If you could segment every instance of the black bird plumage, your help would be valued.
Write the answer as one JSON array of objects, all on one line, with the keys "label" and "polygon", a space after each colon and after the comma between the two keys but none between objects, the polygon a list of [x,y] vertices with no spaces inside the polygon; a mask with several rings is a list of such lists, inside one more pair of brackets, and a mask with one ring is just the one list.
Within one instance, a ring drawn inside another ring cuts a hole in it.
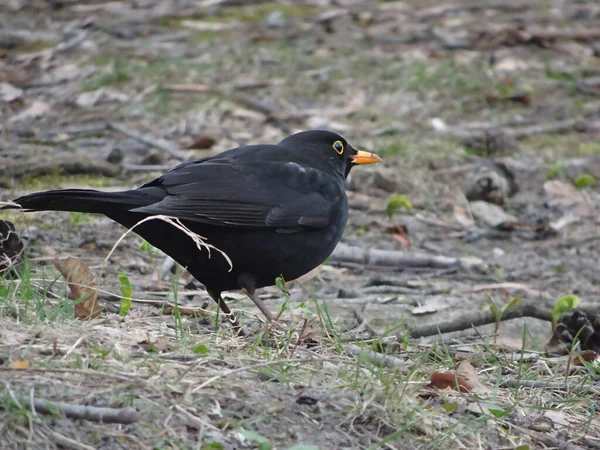
[{"label": "black bird plumage", "polygon": [[56,190],[30,194],[13,201],[27,211],[51,210],[101,213],[129,229],[148,216],[163,215],[174,217],[192,231],[205,238],[206,242],[227,254],[234,267],[217,251],[199,251],[190,237],[170,224],[160,220],[147,221],[135,227],[133,231],[177,261],[202,283],[234,326],[239,326],[220,295],[223,291],[243,289],[271,321],[272,317],[255,293],[255,289],[275,284],[275,278],[281,275],[287,280],[296,279],[322,263],[331,253],[341,238],[346,224],[348,209],[344,183],[353,165],[374,163],[381,160],[375,154],[355,150],[341,135],[327,131],[313,130],[291,135],[275,145],[252,145],[231,149],[215,156],[181,164],[152,181],[136,189],[119,192],[107,192],[79,189]]}]

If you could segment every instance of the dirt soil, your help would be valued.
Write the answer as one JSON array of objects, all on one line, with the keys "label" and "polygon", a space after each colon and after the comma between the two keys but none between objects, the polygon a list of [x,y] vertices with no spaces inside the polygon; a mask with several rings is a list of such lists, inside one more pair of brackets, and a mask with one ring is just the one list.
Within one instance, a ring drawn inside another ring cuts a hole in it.
[{"label": "dirt soil", "polygon": [[[409,341],[405,330],[435,323],[450,323],[518,297],[548,312],[562,296],[576,295],[592,313],[600,304],[600,193],[600,5],[594,1],[483,1],[449,2],[322,0],[296,2],[157,0],[118,1],[8,0],[0,5],[0,201],[39,190],[78,187],[118,190],[141,185],[176,164],[249,143],[273,143],[295,131],[322,127],[342,133],[355,147],[379,153],[385,163],[354,169],[348,183],[350,214],[342,244],[395,252],[371,261],[338,253],[309,275],[288,284],[292,303],[304,303],[323,326],[304,327],[305,309],[287,309],[280,321],[295,332],[275,334],[275,347],[233,336],[227,325],[214,321],[216,310],[202,286],[187,286],[171,273],[158,280],[164,257],[129,234],[104,261],[124,229],[106,218],[84,214],[0,212],[0,218],[12,221],[26,246],[27,278],[0,280],[0,353],[4,406],[0,413],[0,448],[298,448],[600,448],[598,409],[600,394],[597,375],[589,375],[590,390],[573,400],[570,394],[523,392],[516,401],[508,388],[501,416],[465,409],[465,400],[439,398],[431,410],[420,392],[434,370],[452,369],[454,350],[432,351],[458,343],[489,342],[487,335],[496,333],[496,344],[539,354],[553,334],[550,321],[528,317],[463,330],[441,335]],[[91,322],[74,319],[66,285],[52,265],[53,258],[80,257],[95,274],[101,302],[109,311]],[[414,367],[401,374],[364,366],[342,349],[346,329],[373,338],[401,334],[390,352]],[[26,405],[35,395],[49,400],[102,407],[136,407],[142,419],[129,424],[109,424],[62,416],[32,414]],[[260,320],[254,305],[239,292],[225,296],[250,329]],[[133,307],[125,317],[118,315],[122,272],[132,284]],[[276,312],[287,298],[278,287],[260,292],[268,306]],[[516,373],[503,362],[479,373],[494,389],[495,377]],[[205,312],[200,318],[185,313],[165,314],[166,301]],[[546,413],[573,408],[573,416],[557,418]],[[27,361],[29,368],[21,371],[14,361]],[[420,254],[429,258],[426,264],[415,263]],[[439,406],[459,404],[457,412]],[[414,259],[400,264],[400,254]]]}]

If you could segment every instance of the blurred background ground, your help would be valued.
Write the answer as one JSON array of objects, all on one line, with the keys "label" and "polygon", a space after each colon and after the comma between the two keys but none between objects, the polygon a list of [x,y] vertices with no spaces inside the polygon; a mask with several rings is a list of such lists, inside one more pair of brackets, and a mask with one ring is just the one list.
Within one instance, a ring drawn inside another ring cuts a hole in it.
[{"label": "blurred background ground", "polygon": [[[393,264],[369,264],[335,257],[308,277],[290,285],[292,301],[324,301],[334,323],[342,329],[358,315],[373,332],[450,320],[489,307],[491,298],[501,305],[515,296],[549,309],[562,295],[578,295],[586,307],[598,307],[599,225],[597,180],[600,174],[600,4],[594,1],[476,1],[454,2],[318,0],[310,1],[156,0],[123,1],[7,0],[0,5],[0,201],[37,190],[68,187],[129,188],[149,180],[183,160],[211,155],[239,145],[276,142],[294,131],[322,127],[342,133],[355,147],[380,153],[385,164],[355,169],[349,181],[350,220],[342,243],[353,246],[467,259],[444,267],[399,267]],[[234,420],[247,420],[268,398],[280,396],[283,413],[278,410],[253,426],[264,435],[272,427],[276,448],[288,448],[298,440],[328,448],[370,448],[373,444],[395,448],[440,448],[426,431],[414,432],[404,444],[380,442],[402,423],[365,420],[356,428],[339,418],[362,402],[345,398],[334,403],[331,422],[321,418],[322,411],[296,411],[297,394],[278,384],[263,384],[259,376],[251,399],[229,394],[212,404],[211,396],[222,395],[228,383],[202,397],[206,403],[192,412],[215,408],[194,431],[162,393],[137,396],[136,406],[157,416],[143,419],[154,426],[132,425],[133,432],[112,428],[73,430],[67,418],[46,426],[44,434],[58,433],[100,448],[203,447],[207,434],[229,449],[251,444],[232,432]],[[129,235],[105,265],[103,259],[124,230],[104,217],[51,212],[25,215],[3,213],[24,237],[30,268],[45,289],[56,276],[51,263],[54,257],[79,256],[91,267],[101,288],[119,293],[118,271],[128,274],[136,299],[171,290],[171,281],[158,282],[155,276],[162,257],[143,249],[138,238]],[[6,353],[37,345],[43,350],[57,339],[70,357],[89,358],[91,341],[109,354],[120,341],[125,355],[137,350],[146,335],[172,337],[173,327],[166,317],[153,323],[155,307],[140,304],[124,323],[114,318],[96,330],[70,321],[51,326],[46,319],[29,322],[4,313]],[[501,324],[500,336],[520,341],[524,322],[530,331],[526,348],[539,350],[552,335],[549,322],[523,318]],[[510,448],[517,444],[504,436],[471,439],[453,436],[466,448]],[[195,323],[195,332],[219,351],[228,350],[212,341],[210,321]],[[255,321],[253,305],[241,296],[229,295],[234,307]],[[285,300],[280,290],[271,287],[262,293],[273,311]],[[165,418],[162,407],[178,417],[177,433],[159,425]],[[207,297],[200,289],[182,300],[190,307],[201,306]],[[19,444],[43,449],[39,436],[34,433]],[[44,384],[31,373],[21,387]],[[122,361],[118,373],[137,372]],[[178,366],[172,384],[187,374]],[[52,331],[64,326],[64,342]],[[478,329],[479,334],[493,332],[490,326]],[[59,398],[68,394],[56,386]]]}]

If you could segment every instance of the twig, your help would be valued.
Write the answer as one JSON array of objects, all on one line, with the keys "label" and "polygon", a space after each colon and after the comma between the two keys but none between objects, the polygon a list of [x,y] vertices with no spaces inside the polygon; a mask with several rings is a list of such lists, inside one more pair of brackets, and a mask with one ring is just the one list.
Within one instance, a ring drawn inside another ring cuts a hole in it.
[{"label": "twig", "polygon": [[248,108],[270,117],[274,116],[274,112],[272,108],[251,95],[233,92],[220,88],[216,86],[195,84],[167,84],[163,86],[163,88],[170,91],[179,92],[193,92],[217,94],[230,99]]},{"label": "twig", "polygon": [[78,442],[59,433],[49,428],[49,427],[45,425],[43,426],[44,432],[48,434],[46,436],[42,431],[38,429],[37,431],[40,436],[45,439],[49,436],[51,439],[62,447],[67,448],[73,449],[90,450],[94,450],[94,447],[89,446],[85,444]]},{"label": "twig", "polygon": [[450,127],[440,132],[446,134],[462,139],[471,139],[477,137],[483,138],[491,133],[498,136],[503,135],[515,139],[523,139],[542,134],[559,134],[568,132],[572,130],[585,129],[585,121],[581,118],[576,118],[527,126],[498,128],[492,129],[472,129],[464,127]]},{"label": "twig", "polygon": [[531,288],[527,285],[521,283],[509,282],[499,283],[484,284],[473,286],[472,292],[480,292],[482,291],[499,289],[506,290],[514,289],[523,291],[529,295],[539,297],[544,297],[553,298],[542,291],[535,290]]},{"label": "twig", "polygon": [[331,255],[331,260],[343,262],[358,263],[366,265],[392,266],[398,268],[447,268],[452,267],[475,268],[484,269],[486,266],[484,262],[478,258],[472,257],[451,257],[432,255],[421,253],[411,253],[396,251],[356,247],[340,243],[336,248]]},{"label": "twig", "polygon": [[587,29],[560,29],[542,30],[544,29],[532,30],[515,31],[512,29],[504,30],[511,38],[515,38],[520,43],[537,43],[545,41],[564,40],[587,41],[592,41],[600,39],[600,28],[591,28]]},{"label": "twig", "polygon": [[168,165],[147,165],[139,164],[123,163],[123,167],[125,171],[132,172],[147,172],[151,171],[164,172],[172,168],[172,166]]},{"label": "twig", "polygon": [[500,386],[503,387],[515,388],[520,387],[532,389],[561,390],[559,391],[570,391],[571,387],[567,383],[561,382],[552,383],[547,381],[531,380],[507,379],[500,383]]},{"label": "twig", "polygon": [[235,369],[231,369],[223,372],[210,378],[199,385],[192,390],[192,393],[195,393],[216,381],[217,380],[233,374],[237,374],[245,372],[251,370],[274,365],[283,364],[299,364],[311,362],[314,360],[312,359],[300,359],[296,360],[290,359],[284,360],[268,361],[263,363],[259,363],[251,366],[246,366]]},{"label": "twig", "polygon": [[[496,323],[498,318],[489,310],[478,312],[463,315],[451,321],[445,321],[433,324],[428,324],[410,329],[410,338],[416,338],[425,337],[433,335],[465,330],[479,326]],[[525,303],[504,312],[500,320],[505,321],[525,317],[531,317],[550,322],[552,321],[552,313],[550,309],[542,308],[530,303]]]},{"label": "twig", "polygon": [[538,0],[533,0],[527,1],[523,0],[508,2],[505,0],[487,2],[483,1],[472,3],[471,2],[455,4],[443,4],[419,10],[415,15],[419,20],[430,20],[445,15],[463,12],[475,13],[481,10],[496,10],[517,12],[539,5]]},{"label": "twig", "polygon": [[[101,372],[90,371],[78,369],[66,369],[58,368],[56,369],[28,369],[28,372],[35,373],[56,373],[73,374],[82,375],[86,377],[96,376],[100,377],[109,378],[117,380],[131,383],[133,382],[131,376],[124,376],[120,375]],[[4,371],[7,372],[22,372],[18,369],[6,368],[0,369],[0,373]],[[139,384],[145,381],[137,378],[134,382]]]},{"label": "twig", "polygon": [[548,433],[537,432],[537,431],[521,429],[523,431],[535,440],[547,446],[554,447],[563,450],[584,450],[584,448],[570,443],[552,435]]},{"label": "twig", "polygon": [[463,231],[464,229],[463,227],[457,224],[442,221],[437,219],[427,218],[420,214],[414,215],[417,220],[428,225],[444,228],[455,231]]},{"label": "twig", "polygon": [[381,365],[388,368],[402,369],[406,369],[406,361],[402,359],[387,355],[382,354],[368,350],[354,344],[347,344],[343,347],[346,352],[358,357],[364,357],[371,363],[375,365]]},{"label": "twig", "polygon": [[66,155],[56,155],[32,158],[28,158],[22,161],[16,160],[13,158],[6,158],[0,157],[0,172],[2,175],[1,179],[7,179],[25,176],[34,177],[56,172],[57,168],[65,175],[84,174],[96,174],[111,177],[116,177],[120,172],[120,167],[100,159],[86,157],[82,155],[64,154]]},{"label": "twig", "polygon": [[188,159],[187,155],[183,153],[166,141],[161,139],[159,140],[133,131],[122,125],[111,122],[107,123],[107,128],[121,133],[147,145],[163,151],[180,160],[186,160]]},{"label": "twig", "polygon": [[135,409],[131,407],[119,408],[100,407],[80,405],[75,405],[62,402],[56,402],[38,398],[31,400],[23,397],[16,397],[23,407],[29,408],[38,413],[45,414],[53,414],[59,412],[72,419],[84,419],[90,421],[96,422],[129,424],[137,422],[141,419],[141,414]]},{"label": "twig", "polygon": [[348,332],[352,331],[359,332],[364,329],[368,332],[370,336],[379,336],[380,334],[369,325],[365,318],[364,313],[367,303],[365,302],[359,307],[353,308],[353,313],[355,317],[355,322],[348,325],[344,331],[344,332]]},{"label": "twig", "polygon": [[504,129],[504,133],[516,139],[523,139],[542,134],[559,134],[583,127],[583,121],[578,118],[573,119],[568,119],[561,121],[551,122],[528,126]]}]

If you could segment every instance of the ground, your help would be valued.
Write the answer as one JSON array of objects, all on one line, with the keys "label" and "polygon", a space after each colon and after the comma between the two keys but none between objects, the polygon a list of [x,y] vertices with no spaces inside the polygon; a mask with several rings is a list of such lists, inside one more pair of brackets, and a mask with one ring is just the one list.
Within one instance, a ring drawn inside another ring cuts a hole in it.
[{"label": "ground", "polygon": [[[577,296],[592,321],[598,304],[600,135],[600,7],[593,1],[448,2],[323,0],[301,2],[152,0],[130,1],[12,0],[0,4],[0,201],[43,189],[86,187],[116,190],[138,186],[185,159],[207,156],[246,143],[273,143],[294,131],[323,127],[342,133],[355,147],[379,153],[384,164],[354,169],[348,182],[349,222],[341,244],[354,247],[342,254],[341,249],[313,273],[287,284],[290,298],[279,286],[260,291],[272,311],[283,310],[279,326],[266,335],[255,306],[240,293],[226,295],[251,334],[238,338],[218,316],[202,286],[185,287],[178,272],[159,277],[164,257],[131,233],[108,255],[125,230],[104,217],[75,213],[1,211],[0,219],[10,220],[25,243],[24,260],[0,281],[0,401],[0,448],[402,449],[407,448],[600,448],[598,367],[591,352],[581,364],[580,350],[598,351],[590,337],[566,352],[549,344],[554,331],[549,315],[553,307]],[[80,258],[94,276],[103,313],[89,321],[74,317],[74,294],[51,262],[69,257]],[[92,410],[64,415],[56,402],[121,411],[114,424],[84,418]],[[504,321],[472,321],[517,298],[504,313],[534,307],[534,316]],[[480,202],[470,192],[488,166],[498,187]],[[356,248],[387,250],[364,259]],[[44,415],[33,399],[55,402]],[[462,322],[453,333],[436,334],[437,329]],[[458,370],[445,390],[439,377]],[[459,392],[456,382],[467,383],[469,392]],[[420,332],[435,323],[433,335]]]}]

